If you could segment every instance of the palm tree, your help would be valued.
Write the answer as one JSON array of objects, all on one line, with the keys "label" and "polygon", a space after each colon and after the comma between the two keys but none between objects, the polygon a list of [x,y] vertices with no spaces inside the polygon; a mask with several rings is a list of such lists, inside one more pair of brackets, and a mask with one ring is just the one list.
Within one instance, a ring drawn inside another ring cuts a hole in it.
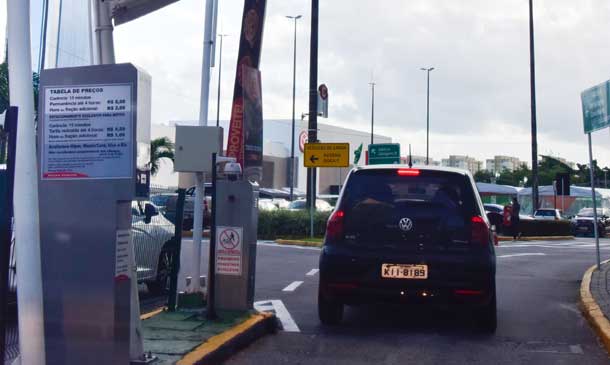
[{"label": "palm tree", "polygon": [[151,152],[150,165],[151,175],[156,175],[159,169],[161,159],[170,159],[173,164],[174,158],[174,143],[167,137],[161,137],[151,141]]}]

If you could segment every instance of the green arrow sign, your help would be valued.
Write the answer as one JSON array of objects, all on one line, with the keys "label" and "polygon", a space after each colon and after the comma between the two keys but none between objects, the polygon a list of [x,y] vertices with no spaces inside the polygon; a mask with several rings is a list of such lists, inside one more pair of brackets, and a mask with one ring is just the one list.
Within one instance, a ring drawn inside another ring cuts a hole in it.
[{"label": "green arrow sign", "polygon": [[400,164],[400,144],[370,144],[369,147],[369,165],[384,164]]},{"label": "green arrow sign", "polygon": [[584,91],[581,94],[584,128],[585,133],[588,133],[608,127],[610,124],[610,113],[609,109],[610,101],[610,81],[598,85]]}]

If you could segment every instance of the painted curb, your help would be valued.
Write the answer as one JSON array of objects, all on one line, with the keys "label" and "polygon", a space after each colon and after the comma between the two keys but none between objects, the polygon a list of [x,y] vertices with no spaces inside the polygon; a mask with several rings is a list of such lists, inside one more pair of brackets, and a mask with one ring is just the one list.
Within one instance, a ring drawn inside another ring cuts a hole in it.
[{"label": "painted curb", "polygon": [[198,365],[219,364],[250,344],[267,334],[275,332],[277,327],[276,316],[270,313],[254,314],[246,321],[218,335],[212,337],[189,353],[176,363],[178,365]]},{"label": "painted curb", "polygon": [[[606,318],[601,309],[595,300],[590,290],[591,279],[593,272],[597,269],[597,265],[594,265],[587,270],[584,275],[581,283],[580,294],[580,309],[602,341],[608,353],[610,353],[610,321]],[[601,263],[610,262],[610,260],[607,260]]]},{"label": "painted curb", "polygon": [[140,320],[146,320],[151,318],[161,313],[167,309],[166,307],[161,307],[146,313],[142,314],[141,313]]},{"label": "painted curb", "polygon": [[[572,236],[530,236],[526,237],[522,237],[517,240],[517,242],[520,241],[553,241],[568,240],[572,240],[576,237]],[[503,236],[499,236],[498,238],[500,242],[503,242],[512,241],[512,237]]]},{"label": "painted curb", "polygon": [[306,241],[293,240],[289,240],[277,239],[279,240],[275,240],[275,243],[282,245],[302,246],[309,247],[321,247],[324,245],[321,243]]}]

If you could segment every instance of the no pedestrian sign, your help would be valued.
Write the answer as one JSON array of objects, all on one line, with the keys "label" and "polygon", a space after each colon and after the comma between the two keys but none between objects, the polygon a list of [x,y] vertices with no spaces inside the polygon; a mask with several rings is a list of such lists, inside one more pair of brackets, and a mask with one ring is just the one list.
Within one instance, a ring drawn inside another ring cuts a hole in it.
[{"label": "no pedestrian sign", "polygon": [[221,227],[217,227],[216,254],[216,273],[222,275],[240,276],[242,273],[242,249],[243,227]]},{"label": "no pedestrian sign", "polygon": [[304,160],[304,165],[309,168],[322,167],[349,167],[349,143],[305,143]]}]

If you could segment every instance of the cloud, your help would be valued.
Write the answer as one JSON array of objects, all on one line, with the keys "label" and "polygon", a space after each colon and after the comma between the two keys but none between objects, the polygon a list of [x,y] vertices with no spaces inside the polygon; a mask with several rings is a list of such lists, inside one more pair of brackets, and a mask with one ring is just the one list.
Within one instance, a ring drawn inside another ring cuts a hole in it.
[{"label": "cloud", "polygon": [[[376,83],[376,132],[389,135],[403,144],[412,143],[420,155],[425,149],[426,105],[426,76],[419,67],[432,66],[436,68],[431,74],[431,153],[437,160],[451,154],[468,154],[481,159],[498,154],[510,154],[530,161],[530,98],[528,2],[524,0],[381,0],[334,0],[320,3],[319,82],[328,84],[330,91],[330,123],[369,131],[370,125],[370,82],[373,77]],[[539,152],[554,153],[579,162],[588,161],[586,138],[582,131],[580,91],[607,79],[610,49],[604,44],[610,21],[610,3],[603,0],[535,1],[535,26]],[[117,60],[138,64],[151,73],[153,80],[153,123],[181,119],[198,119],[204,10],[201,0],[182,0],[177,3],[115,30]],[[298,24],[297,51],[297,116],[308,110],[310,2],[301,0],[268,0],[261,68],[263,77],[264,111],[267,118],[290,119],[292,112],[292,55],[294,23],[284,15],[304,15]],[[229,119],[243,4],[243,0],[221,0],[219,24],[222,32],[230,34],[224,44],[221,118]],[[595,153],[602,163],[610,164],[609,134],[605,131],[594,134]],[[212,69],[210,115],[212,120],[216,114],[217,69]]]}]

